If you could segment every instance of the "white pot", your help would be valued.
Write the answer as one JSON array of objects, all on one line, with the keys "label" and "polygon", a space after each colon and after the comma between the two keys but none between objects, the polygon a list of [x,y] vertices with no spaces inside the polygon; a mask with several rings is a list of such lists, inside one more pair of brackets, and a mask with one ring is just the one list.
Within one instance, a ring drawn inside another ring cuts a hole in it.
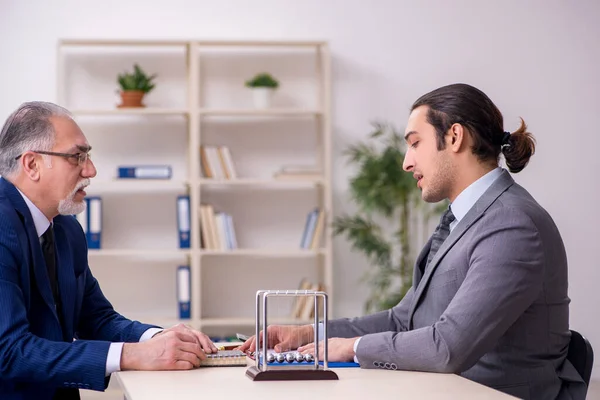
[{"label": "white pot", "polygon": [[274,90],[271,88],[261,87],[252,88],[254,106],[259,109],[269,108],[271,104],[271,100]]}]

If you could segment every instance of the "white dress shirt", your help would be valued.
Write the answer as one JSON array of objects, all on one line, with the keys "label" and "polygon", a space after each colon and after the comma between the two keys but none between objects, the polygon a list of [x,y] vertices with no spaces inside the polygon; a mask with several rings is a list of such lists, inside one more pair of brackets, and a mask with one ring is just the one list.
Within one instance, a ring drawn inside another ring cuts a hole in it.
[{"label": "white dress shirt", "polygon": [[[461,192],[450,206],[452,212],[456,219],[450,224],[450,231],[452,231],[460,221],[468,212],[479,199],[489,188],[493,183],[502,174],[502,168],[497,167],[474,182]],[[355,342],[353,348],[355,354],[360,340],[360,336]],[[358,363],[356,355],[354,357],[354,361]],[[322,332],[322,327],[319,331]]]},{"label": "white dress shirt", "polygon": [[[23,198],[29,209],[32,216],[38,237],[41,242],[41,237],[49,227],[51,223],[41,211],[18,189],[17,189]],[[124,343],[118,342],[120,343],[111,343],[109,349],[107,359],[105,376],[108,376],[114,372],[120,371],[120,363],[122,348]],[[157,328],[150,328],[144,332],[139,341],[142,342],[151,338],[163,329]]]}]

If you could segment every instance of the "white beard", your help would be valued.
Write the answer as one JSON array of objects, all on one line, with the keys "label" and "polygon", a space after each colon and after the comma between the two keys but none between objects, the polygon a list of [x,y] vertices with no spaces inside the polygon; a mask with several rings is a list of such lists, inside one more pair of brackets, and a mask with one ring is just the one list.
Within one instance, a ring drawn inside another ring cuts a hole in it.
[{"label": "white beard", "polygon": [[58,209],[59,214],[64,215],[74,215],[78,214],[82,212],[86,209],[86,201],[76,202],[74,199],[77,191],[89,185],[90,180],[86,178],[80,181],[69,195],[64,199],[59,202]]}]

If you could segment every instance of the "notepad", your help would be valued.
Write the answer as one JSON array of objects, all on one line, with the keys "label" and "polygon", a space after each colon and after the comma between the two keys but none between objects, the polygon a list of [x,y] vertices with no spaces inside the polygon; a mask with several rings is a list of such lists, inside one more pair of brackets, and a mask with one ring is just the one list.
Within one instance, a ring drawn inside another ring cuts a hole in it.
[{"label": "notepad", "polygon": [[207,354],[207,359],[202,361],[200,367],[206,367],[229,366],[246,366],[247,364],[246,353],[239,350],[219,350],[217,353]]}]

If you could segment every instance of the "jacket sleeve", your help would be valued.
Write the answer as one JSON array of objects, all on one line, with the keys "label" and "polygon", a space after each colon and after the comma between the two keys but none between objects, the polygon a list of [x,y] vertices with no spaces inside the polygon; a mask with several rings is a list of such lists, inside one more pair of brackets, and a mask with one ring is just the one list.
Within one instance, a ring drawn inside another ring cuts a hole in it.
[{"label": "jacket sleeve", "polygon": [[361,365],[371,369],[374,362],[395,363],[398,369],[451,373],[458,373],[466,370],[476,363],[483,355],[494,347],[497,341],[537,298],[543,288],[544,255],[540,235],[533,221],[524,212],[513,209],[499,209],[489,213],[491,220],[477,224],[477,240],[472,243],[467,243],[469,268],[466,277],[452,300],[437,322],[429,326],[405,332],[391,331],[376,333],[364,336],[357,347],[357,357]]},{"label": "jacket sleeve", "polygon": [[414,294],[414,289],[412,286],[407,292],[398,305],[389,310],[378,312],[370,315],[354,318],[343,318],[330,321],[328,325],[328,337],[346,337],[348,338],[386,331],[401,332],[406,331],[408,326],[408,316],[409,310]]},{"label": "jacket sleeve", "polygon": [[22,254],[15,231],[5,227],[0,238],[0,310],[1,314],[0,323],[0,375],[2,380],[17,382],[37,382],[50,384],[57,387],[65,386],[70,387],[74,384],[80,387],[96,390],[104,390],[106,361],[109,345],[108,341],[77,341],[73,343],[59,342],[41,338],[30,332],[28,319],[23,291],[21,290],[19,268]]}]

